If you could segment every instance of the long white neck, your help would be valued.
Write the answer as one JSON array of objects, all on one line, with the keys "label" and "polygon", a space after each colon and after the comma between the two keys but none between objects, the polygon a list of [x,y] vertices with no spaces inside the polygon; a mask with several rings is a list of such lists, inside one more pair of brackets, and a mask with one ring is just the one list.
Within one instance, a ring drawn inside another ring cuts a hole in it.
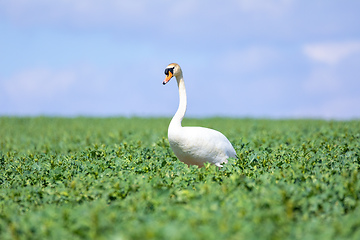
[{"label": "long white neck", "polygon": [[183,76],[182,74],[177,77],[176,78],[178,86],[179,92],[179,106],[177,111],[171,121],[169,126],[169,130],[171,128],[182,128],[181,123],[186,111],[187,105],[187,101],[185,85],[183,78]]}]

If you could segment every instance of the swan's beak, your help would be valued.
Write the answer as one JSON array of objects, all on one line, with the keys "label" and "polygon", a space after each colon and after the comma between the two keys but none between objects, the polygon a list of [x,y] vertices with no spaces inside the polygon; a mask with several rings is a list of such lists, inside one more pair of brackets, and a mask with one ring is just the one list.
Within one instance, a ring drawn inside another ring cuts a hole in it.
[{"label": "swan's beak", "polygon": [[169,71],[168,75],[166,75],[166,77],[164,81],[163,80],[163,85],[165,85],[168,81],[169,83],[169,81],[173,76],[173,74]]}]

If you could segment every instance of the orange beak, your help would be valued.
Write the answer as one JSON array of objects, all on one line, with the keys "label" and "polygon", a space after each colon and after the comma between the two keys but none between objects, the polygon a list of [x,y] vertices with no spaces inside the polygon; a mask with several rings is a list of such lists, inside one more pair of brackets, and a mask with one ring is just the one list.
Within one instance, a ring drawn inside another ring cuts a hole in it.
[{"label": "orange beak", "polygon": [[168,75],[166,75],[166,77],[164,81],[163,80],[163,85],[165,85],[168,81],[169,83],[169,81],[173,76],[173,74],[169,71]]}]

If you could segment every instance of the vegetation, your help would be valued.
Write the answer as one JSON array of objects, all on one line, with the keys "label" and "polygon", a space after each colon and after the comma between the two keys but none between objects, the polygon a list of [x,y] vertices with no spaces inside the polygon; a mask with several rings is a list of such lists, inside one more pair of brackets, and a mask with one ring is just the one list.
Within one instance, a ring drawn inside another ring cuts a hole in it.
[{"label": "vegetation", "polygon": [[209,164],[203,168],[189,167],[178,161],[170,148],[166,137],[169,119],[159,118],[26,118],[0,117],[0,239],[223,239],[360,239],[360,121],[281,120],[227,119],[218,118],[185,120],[183,125],[199,125],[213,128],[223,132],[234,145],[239,159],[232,159],[220,170]]}]

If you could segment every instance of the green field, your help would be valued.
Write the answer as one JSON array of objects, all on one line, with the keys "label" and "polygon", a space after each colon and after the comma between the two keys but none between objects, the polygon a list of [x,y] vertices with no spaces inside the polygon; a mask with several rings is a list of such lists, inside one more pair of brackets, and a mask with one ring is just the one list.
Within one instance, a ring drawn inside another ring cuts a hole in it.
[{"label": "green field", "polygon": [[192,239],[247,239],[360,239],[360,121],[284,120],[232,119],[213,118],[209,119],[184,119],[183,126],[195,125],[213,128],[224,133],[232,143],[238,155],[238,160],[232,159],[220,170],[210,164],[203,168],[188,167],[176,159],[167,141],[167,129],[170,119],[157,118],[23,118],[0,117],[0,239]]}]

